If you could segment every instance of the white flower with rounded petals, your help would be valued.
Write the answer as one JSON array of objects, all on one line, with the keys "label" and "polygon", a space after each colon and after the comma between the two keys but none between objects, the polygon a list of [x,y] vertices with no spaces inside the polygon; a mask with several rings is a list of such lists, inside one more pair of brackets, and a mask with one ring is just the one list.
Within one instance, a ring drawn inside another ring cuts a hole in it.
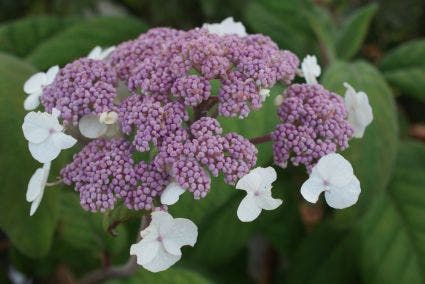
[{"label": "white flower with rounded petals", "polygon": [[320,76],[321,72],[321,67],[317,64],[317,60],[316,56],[307,55],[303,60],[301,66],[302,75],[305,79],[307,84],[317,84],[317,80],[316,78]]},{"label": "white flower with rounded petals", "polygon": [[82,117],[79,122],[79,129],[81,134],[86,137],[92,139],[98,138],[102,136],[113,136],[117,131],[116,123],[118,120],[118,114],[112,110],[111,112],[103,112],[100,116],[93,114],[89,114]]},{"label": "white flower with rounded petals", "polygon": [[329,206],[337,209],[341,209],[349,207],[355,204],[357,201],[361,192],[360,183],[356,176],[354,175],[352,166],[345,158],[340,155],[335,153],[332,153],[325,156],[323,156],[313,168],[309,178],[301,187],[301,195],[309,202],[316,203],[321,193],[325,191],[325,199]]},{"label": "white flower with rounded petals", "polygon": [[235,188],[245,190],[247,193],[246,197],[242,200],[237,210],[237,215],[240,220],[244,222],[248,222],[252,221],[258,217],[263,209],[266,210],[274,210],[282,204],[282,200],[273,198],[271,195],[272,183],[276,180],[277,176],[276,172],[273,167],[261,168],[263,167],[257,167],[241,178]]},{"label": "white flower with rounded petals", "polygon": [[211,33],[216,34],[220,36],[227,35],[233,35],[231,34],[237,35],[243,37],[247,35],[246,30],[244,26],[241,22],[235,22],[233,18],[234,17],[229,17],[225,19],[220,23],[207,24],[207,23],[203,25],[203,28],[205,28]]},{"label": "white flower with rounded petals", "polygon": [[113,46],[103,49],[99,46],[97,46],[93,48],[88,55],[87,58],[95,60],[102,60],[106,58],[115,50],[115,46]]},{"label": "white flower with rounded petals", "polygon": [[55,159],[59,154],[61,150],[71,148],[77,141],[75,138],[62,132],[64,127],[59,122],[58,118],[60,113],[57,109],[53,109],[51,114],[44,112],[31,112],[26,115],[22,127],[25,138],[29,141],[29,149],[33,157],[38,161],[42,163],[47,163]]},{"label": "white flower with rounded petals", "polygon": [[168,205],[172,205],[176,203],[179,199],[180,195],[184,193],[186,190],[180,186],[177,182],[171,182],[171,183],[167,185],[167,186],[162,193],[160,198],[161,204]]},{"label": "white flower with rounded petals", "polygon": [[284,99],[283,95],[277,95],[274,100],[274,104],[277,106],[279,106],[283,103]]},{"label": "white flower with rounded petals", "polygon": [[32,216],[35,212],[39,206],[43,196],[47,180],[50,170],[51,163],[50,162],[43,164],[43,167],[37,169],[30,179],[27,190],[26,195],[26,200],[31,203],[30,216]]},{"label": "white flower with rounded petals", "polygon": [[259,91],[259,95],[261,96],[263,103],[270,95],[270,89],[262,89]]},{"label": "white flower with rounded petals", "polygon": [[194,246],[196,242],[198,234],[197,226],[190,220],[183,218],[173,218],[169,213],[161,211],[156,211],[151,213],[152,220],[149,226],[139,233],[143,239],[130,247],[130,255],[135,255],[137,259],[137,263],[152,272],[159,272],[167,269],[180,260],[182,254],[180,248],[186,245]]},{"label": "white flower with rounded petals", "polygon": [[46,73],[42,72],[37,73],[31,76],[25,83],[23,88],[25,93],[28,95],[24,102],[24,110],[34,110],[39,106],[40,102],[39,98],[42,95],[43,87],[50,85],[53,81],[59,71],[59,67],[57,65],[50,68]]},{"label": "white flower with rounded petals", "polygon": [[373,118],[372,108],[369,103],[367,94],[363,92],[356,92],[352,86],[347,83],[344,83],[344,87],[347,89],[344,97],[345,105],[347,109],[348,113],[348,120],[350,124],[353,128],[354,132],[353,136],[357,138],[363,137],[364,132],[367,126],[372,122]]}]

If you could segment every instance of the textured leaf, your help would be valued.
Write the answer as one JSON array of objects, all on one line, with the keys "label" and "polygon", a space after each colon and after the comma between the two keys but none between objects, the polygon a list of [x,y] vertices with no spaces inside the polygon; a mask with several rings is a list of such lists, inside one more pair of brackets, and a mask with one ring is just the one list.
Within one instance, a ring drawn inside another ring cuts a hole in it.
[{"label": "textured leaf", "polygon": [[76,22],[76,18],[61,18],[53,16],[34,16],[22,19],[21,19],[6,23],[0,27],[0,51],[11,53],[21,57],[25,56],[29,53],[41,43],[50,37],[58,33],[72,24]]},{"label": "textured leaf", "polygon": [[269,36],[278,43],[281,48],[285,48],[297,52],[297,54],[304,54],[308,52],[314,44],[314,34],[309,25],[306,14],[302,11],[310,11],[313,7],[312,2],[305,0],[288,0],[284,1],[278,0],[261,0],[259,1],[250,1],[245,10],[245,18],[248,25],[254,32],[261,33]]},{"label": "textured leaf", "polygon": [[401,90],[403,94],[411,96],[425,102],[425,40],[421,39],[403,44],[387,54],[380,63],[380,68],[390,83]]},{"label": "textured leaf", "polygon": [[392,172],[396,154],[398,129],[394,100],[392,93],[385,81],[377,70],[369,64],[362,62],[352,63],[354,64],[341,63],[335,64],[329,68],[324,75],[323,79],[323,83],[327,88],[340,94],[344,94],[346,89],[342,86],[343,82],[348,82],[357,90],[361,90],[366,92],[373,110],[374,118],[373,122],[367,128],[362,139],[351,139],[350,146],[346,151],[342,153],[353,165],[355,173],[361,182],[362,190],[360,197],[359,202],[355,207],[363,208],[371,199],[377,193],[382,190],[387,186]]},{"label": "textured leaf", "polygon": [[373,3],[368,5],[361,8],[353,13],[346,21],[337,35],[336,48],[338,57],[342,59],[348,59],[354,56],[357,52],[361,46],[367,34],[368,29],[371,22],[378,9],[378,5],[375,3]]},{"label": "textured leaf", "polygon": [[93,47],[98,45],[103,47],[114,45],[126,40],[134,38],[147,29],[145,24],[134,18],[130,17],[123,18],[119,17],[102,17],[87,21],[73,26],[39,45],[28,57],[27,59],[40,69],[44,70],[56,64],[62,66],[79,57],[86,56]]},{"label": "textured leaf", "polygon": [[362,241],[361,262],[365,283],[408,283],[412,284],[425,282],[425,197],[424,193],[425,183],[425,145],[417,143],[406,142],[401,144],[396,166],[397,168],[387,191],[382,194],[380,199],[376,201],[360,224]]},{"label": "textured leaf", "polygon": [[31,217],[29,216],[30,204],[26,202],[25,197],[28,181],[34,172],[40,165],[33,160],[28,150],[28,145],[23,136],[21,127],[25,113],[23,106],[24,95],[22,89],[24,83],[30,75],[36,71],[32,66],[14,57],[0,53],[0,115],[1,129],[3,133],[0,143],[0,151],[2,155],[0,163],[0,226],[6,233],[16,247],[23,253],[29,256],[34,257],[45,255],[49,250],[58,216],[57,188],[50,188],[45,191],[44,197],[37,212]]},{"label": "textured leaf", "polygon": [[288,279],[287,283],[310,283],[314,284],[325,283],[323,284],[355,283],[356,268],[355,259],[356,261],[355,251],[355,236],[348,230],[343,228],[339,228],[329,223],[324,223],[300,243],[299,248],[295,255],[288,273]]}]

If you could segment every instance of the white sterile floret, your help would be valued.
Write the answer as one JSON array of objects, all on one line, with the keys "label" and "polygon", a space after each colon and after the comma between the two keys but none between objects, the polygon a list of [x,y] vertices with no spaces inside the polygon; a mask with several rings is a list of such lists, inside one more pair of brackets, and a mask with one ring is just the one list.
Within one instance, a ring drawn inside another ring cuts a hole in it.
[{"label": "white sterile floret", "polygon": [[115,50],[115,46],[113,46],[103,49],[101,47],[97,46],[93,48],[88,55],[87,58],[95,60],[102,60],[106,58]]},{"label": "white sterile floret", "polygon": [[185,189],[181,187],[178,183],[174,182],[171,182],[171,183],[167,185],[160,198],[161,204],[168,205],[172,205],[176,203],[179,199],[180,195],[184,193]]},{"label": "white sterile floret", "polygon": [[270,95],[270,89],[262,89],[259,91],[259,95],[261,96],[263,103]]},{"label": "white sterile floret", "polygon": [[81,134],[86,137],[92,139],[98,138],[105,135],[109,132],[113,132],[112,130],[116,129],[115,125],[118,119],[118,114],[113,111],[109,112],[103,112],[100,116],[93,114],[89,114],[82,117],[79,122],[79,129]]},{"label": "white sterile floret", "polygon": [[301,64],[301,67],[302,75],[305,79],[307,84],[317,84],[317,80],[316,78],[320,76],[321,72],[321,67],[317,64],[317,60],[316,56],[307,55],[303,60]]},{"label": "white sterile floret", "polygon": [[314,167],[308,180],[304,182],[301,188],[301,195],[309,202],[316,203],[321,193],[325,191],[325,199],[329,206],[337,209],[341,209],[349,207],[355,204],[357,201],[361,192],[360,183],[356,176],[354,175],[352,166],[345,158],[335,152],[322,157]]},{"label": "white sterile floret", "polygon": [[277,176],[276,172],[273,167],[261,168],[263,167],[257,167],[241,178],[236,185],[237,189],[245,190],[247,193],[246,197],[242,200],[237,210],[237,215],[240,220],[244,222],[248,222],[252,221],[258,217],[262,210],[274,210],[282,204],[282,200],[273,198],[271,195],[272,183],[276,180]]},{"label": "white sterile floret", "polygon": [[279,106],[283,103],[284,99],[283,95],[277,95],[274,100],[274,104],[277,106]]},{"label": "white sterile floret", "polygon": [[32,216],[35,212],[39,206],[43,196],[47,180],[50,170],[51,163],[50,162],[43,164],[43,167],[37,169],[29,181],[27,190],[26,195],[26,200],[31,203],[30,216]]},{"label": "white sterile floret", "polygon": [[161,211],[156,211],[151,214],[152,220],[149,226],[139,233],[143,239],[130,247],[130,255],[135,255],[137,259],[137,263],[152,272],[159,272],[167,269],[177,262],[181,257],[181,247],[187,245],[193,246],[196,242],[198,234],[198,230],[196,225],[191,220],[183,218],[173,218],[169,213]]},{"label": "white sterile floret", "polygon": [[53,81],[59,71],[59,67],[57,65],[50,68],[46,73],[42,72],[37,73],[31,76],[25,83],[23,88],[25,93],[28,95],[24,102],[24,110],[33,110],[37,108],[40,104],[40,100],[39,99],[43,91],[43,87],[50,85]]},{"label": "white sterile floret", "polygon": [[207,23],[203,25],[203,28],[205,28],[211,33],[216,34],[220,36],[226,35],[230,35],[234,34],[242,37],[247,35],[246,30],[244,26],[241,22],[235,22],[233,18],[234,17],[229,17],[225,19],[220,23],[216,23],[210,24]]},{"label": "white sterile floret", "polygon": [[367,126],[372,122],[373,118],[372,108],[369,103],[367,94],[363,92],[356,92],[352,86],[347,83],[344,83],[346,90],[344,101],[348,112],[348,120],[350,124],[353,128],[354,132],[353,136],[357,138],[363,137],[364,132]]},{"label": "white sterile floret", "polygon": [[47,163],[55,159],[59,154],[61,150],[71,148],[77,141],[75,138],[62,132],[64,128],[59,122],[58,118],[60,113],[57,109],[53,109],[51,114],[44,112],[31,112],[26,115],[22,127],[25,138],[29,141],[29,149],[33,157],[38,161],[42,163]]}]

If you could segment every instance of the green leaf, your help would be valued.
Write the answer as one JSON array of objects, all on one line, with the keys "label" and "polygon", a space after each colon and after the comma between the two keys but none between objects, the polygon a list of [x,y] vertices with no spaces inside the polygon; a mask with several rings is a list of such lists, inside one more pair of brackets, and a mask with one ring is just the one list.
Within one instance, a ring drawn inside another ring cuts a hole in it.
[{"label": "green leaf", "polygon": [[360,261],[365,283],[407,283],[412,284],[425,282],[425,199],[424,191],[425,185],[425,145],[412,142],[404,142],[400,147],[396,165],[397,169],[388,188],[373,205],[368,213],[360,222],[360,228],[362,244],[361,257]]},{"label": "green leaf", "polygon": [[109,281],[105,284],[127,284],[150,283],[161,283],[184,284],[188,283],[195,284],[209,284],[214,282],[209,280],[202,275],[194,271],[177,267],[173,267],[169,269],[160,273],[152,273],[143,269],[142,268],[138,270],[137,274],[127,279],[115,280]]},{"label": "green leaf", "polygon": [[421,39],[403,44],[387,54],[380,63],[380,68],[384,73],[385,76],[391,84],[398,88],[405,94],[416,98],[425,103],[425,40]]},{"label": "green leaf", "polygon": [[312,2],[305,0],[260,0],[258,1],[250,1],[246,8],[244,17],[247,24],[255,32],[262,33],[271,37],[281,48],[285,48],[294,51],[298,54],[304,54],[311,50],[311,47],[314,46],[314,34],[310,27],[309,23],[307,19],[306,11],[310,11],[313,7]]},{"label": "green leaf", "polygon": [[24,83],[30,75],[36,72],[34,68],[26,63],[14,57],[0,53],[0,127],[3,133],[0,143],[0,150],[2,154],[0,166],[0,226],[6,233],[16,247],[23,253],[32,257],[38,257],[46,254],[49,250],[52,240],[58,214],[57,189],[53,188],[46,190],[41,204],[34,216],[29,217],[30,204],[26,202],[25,196],[28,182],[37,167],[40,167],[30,155],[27,142],[24,138],[21,127],[25,113],[23,107],[24,95],[22,89]]},{"label": "green leaf", "polygon": [[342,153],[353,165],[354,171],[361,183],[362,191],[359,202],[354,208],[361,209],[380,191],[385,189],[390,179],[396,156],[398,131],[397,118],[394,99],[390,89],[380,73],[372,66],[364,62],[357,62],[352,64],[344,63],[339,63],[332,66],[327,70],[323,77],[323,83],[327,88],[340,94],[344,94],[346,89],[342,86],[343,82],[347,82],[353,86],[356,90],[366,92],[373,110],[374,120],[368,127],[362,139],[352,139],[350,142],[350,147]]},{"label": "green leaf", "polygon": [[288,270],[288,279],[287,283],[310,283],[314,284],[325,283],[323,284],[355,283],[356,267],[355,261],[356,259],[355,235],[345,228],[340,228],[330,223],[323,223],[317,228],[306,238],[301,242],[293,260],[291,263],[291,269]]},{"label": "green leaf", "polygon": [[6,23],[0,27],[0,51],[10,53],[22,57],[26,56],[29,53],[42,42],[76,22],[76,18],[63,18],[52,16],[33,16]]},{"label": "green leaf", "polygon": [[349,59],[355,55],[358,51],[362,44],[367,34],[368,29],[371,22],[378,9],[378,5],[376,3],[372,3],[365,6],[354,12],[344,23],[338,34],[337,33],[336,49],[338,57],[342,59]]},{"label": "green leaf", "polygon": [[123,41],[134,38],[147,29],[146,25],[137,19],[130,17],[100,17],[73,26],[67,29],[39,45],[27,58],[32,63],[39,68],[44,70],[54,65],[58,64],[62,66],[79,57],[86,56],[91,49],[95,46],[110,46],[118,44]]}]

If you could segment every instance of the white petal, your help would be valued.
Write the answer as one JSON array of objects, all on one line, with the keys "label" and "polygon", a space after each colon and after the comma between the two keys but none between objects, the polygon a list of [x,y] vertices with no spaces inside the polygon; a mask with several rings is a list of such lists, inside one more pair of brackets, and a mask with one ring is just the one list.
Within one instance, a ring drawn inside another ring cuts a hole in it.
[{"label": "white petal", "polygon": [[43,192],[38,196],[37,197],[33,202],[32,202],[30,210],[30,216],[33,216],[36,211],[38,208],[40,204],[43,197],[44,190],[44,186],[42,190]]},{"label": "white petal", "polygon": [[49,121],[49,117],[40,113],[30,112],[25,116],[23,125],[22,126],[24,136],[29,142],[36,143],[40,143],[46,139],[49,135],[49,129],[52,123]]},{"label": "white petal", "polygon": [[100,55],[100,59],[102,60],[106,58],[115,50],[115,46],[110,46],[112,47],[107,48],[102,51]]},{"label": "white petal", "polygon": [[130,255],[135,255],[137,259],[137,264],[142,265],[143,265],[150,262],[156,257],[161,244],[159,241],[155,240],[146,239],[142,239],[142,240],[135,244],[131,245],[130,250]]},{"label": "white petal", "polygon": [[163,239],[162,243],[163,243],[165,249],[170,253],[176,255],[181,255],[180,248],[185,245],[193,246],[196,242],[198,234],[198,230],[197,227],[191,220],[183,218],[176,218],[169,223],[164,226],[161,226],[159,231]]},{"label": "white petal", "polygon": [[243,222],[248,222],[252,221],[258,217],[262,210],[257,204],[253,195],[251,194],[247,194],[247,196],[243,199],[242,200],[237,210],[237,215],[239,219]]},{"label": "white petal", "polygon": [[271,196],[271,192],[268,193],[259,195],[260,196],[255,196],[255,200],[258,206],[263,209],[266,210],[273,210],[280,206],[282,204],[282,200],[280,199],[276,199]]},{"label": "white petal", "polygon": [[46,79],[45,86],[50,85],[54,80],[56,76],[59,71],[59,66],[57,65],[50,67],[46,74]]},{"label": "white petal", "polygon": [[43,182],[44,176],[44,172],[43,168],[38,168],[32,176],[29,181],[27,190],[26,195],[26,199],[29,203],[33,201],[39,196],[42,191],[44,186]]},{"label": "white petal", "polygon": [[270,90],[268,89],[262,89],[259,91],[259,95],[261,96],[263,103],[270,95]]},{"label": "white petal", "polygon": [[42,93],[36,93],[28,95],[24,102],[24,109],[28,111],[36,109],[40,104],[40,100],[39,98],[41,94]]},{"label": "white petal", "polygon": [[56,146],[51,137],[49,137],[49,138],[42,142],[43,143],[37,143],[39,144],[29,142],[29,149],[34,159],[35,159],[41,163],[47,163],[55,159],[59,154],[61,150],[60,148]]},{"label": "white petal", "polygon": [[237,182],[236,187],[238,189],[240,189],[253,193],[258,190],[259,190],[262,183],[262,178],[258,172],[254,169],[244,176]]},{"label": "white petal", "polygon": [[30,94],[37,93],[41,93],[42,91],[42,86],[46,83],[47,77],[45,73],[41,72],[40,72],[31,76],[25,83],[23,88],[25,93]]},{"label": "white petal", "polygon": [[151,213],[151,215],[152,219],[150,225],[152,225],[158,228],[159,228],[162,226],[172,222],[173,218],[168,212],[162,211],[155,211]]},{"label": "white petal", "polygon": [[100,123],[110,125],[116,123],[118,119],[118,115],[116,112],[112,111],[110,112],[105,112],[101,113],[100,118],[99,116],[99,121]]},{"label": "white petal", "polygon": [[185,189],[181,187],[178,183],[175,182],[171,182],[165,189],[161,195],[160,199],[162,204],[169,205],[175,204],[179,199],[179,196],[185,192]]},{"label": "white petal", "polygon": [[54,118],[55,119],[58,124],[59,124],[58,118],[59,119],[61,113],[58,109],[54,108],[53,107],[51,115],[53,119]]},{"label": "white petal", "polygon": [[81,118],[79,122],[79,129],[82,135],[88,138],[93,139],[97,138],[105,134],[107,130],[107,125],[100,122],[98,116],[93,114],[89,114]]},{"label": "white petal", "polygon": [[67,149],[72,147],[76,144],[77,140],[73,137],[62,132],[59,132],[52,134],[51,137],[56,147],[57,147],[60,149]]},{"label": "white petal", "polygon": [[235,22],[233,18],[234,17],[229,17],[225,19],[220,23],[208,24],[204,24],[203,27],[207,29],[210,33],[216,34],[221,36],[234,34],[242,37],[247,35],[246,30],[244,26],[241,22]]},{"label": "white petal", "polygon": [[349,207],[353,205],[358,201],[359,195],[361,191],[360,184],[359,180],[354,176],[353,181],[343,187],[330,187],[328,191],[325,192],[325,198],[328,205],[334,208],[339,209],[343,209]]},{"label": "white petal", "polygon": [[87,58],[95,60],[99,60],[101,58],[99,58],[102,51],[101,47],[99,46],[97,46],[93,48],[88,55]]},{"label": "white petal", "polygon": [[315,167],[317,171],[323,180],[329,183],[334,186],[343,186],[349,183],[352,179],[354,175],[352,166],[344,157],[339,154],[335,153],[331,153],[322,157],[319,161]]},{"label": "white petal", "polygon": [[158,272],[163,271],[167,269],[177,262],[181,257],[181,255],[174,255],[169,253],[161,246],[160,246],[154,259],[150,262],[142,265],[143,267],[149,271],[154,272]]},{"label": "white petal", "polygon": [[277,95],[274,100],[274,104],[277,106],[279,106],[283,103],[284,99],[285,98],[281,95]]},{"label": "white petal", "polygon": [[277,174],[274,168],[269,166],[269,167],[266,168],[258,167],[251,171],[254,171],[261,177],[262,181],[261,183],[263,187],[269,187],[277,178]]},{"label": "white petal", "polygon": [[312,172],[310,175],[309,179],[306,180],[303,184],[301,188],[301,193],[305,200],[306,200],[311,203],[316,203],[318,199],[320,194],[325,190],[325,187],[323,181],[318,174],[314,168]]},{"label": "white petal", "polygon": [[321,67],[317,64],[317,60],[316,56],[307,55],[303,60],[301,65],[302,73],[306,80],[307,84],[316,84],[317,82],[316,78],[320,76],[321,72]]}]

